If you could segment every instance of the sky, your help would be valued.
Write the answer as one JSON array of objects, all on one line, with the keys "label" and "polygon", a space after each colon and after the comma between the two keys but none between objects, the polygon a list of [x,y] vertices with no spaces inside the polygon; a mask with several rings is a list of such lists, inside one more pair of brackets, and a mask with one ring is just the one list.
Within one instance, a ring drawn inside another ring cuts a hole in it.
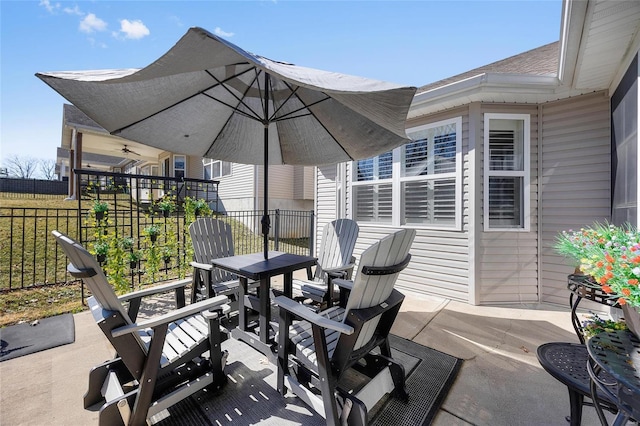
[{"label": "sky", "polygon": [[141,68],[153,62],[168,50],[192,27],[202,27],[255,54],[299,65],[419,87],[535,48],[559,40],[562,0],[442,1],[290,1],[278,0],[245,1],[112,1],[0,0],[0,163],[15,155],[40,159],[54,159],[61,141],[63,104],[67,101],[33,75],[37,72],[129,68]]}]

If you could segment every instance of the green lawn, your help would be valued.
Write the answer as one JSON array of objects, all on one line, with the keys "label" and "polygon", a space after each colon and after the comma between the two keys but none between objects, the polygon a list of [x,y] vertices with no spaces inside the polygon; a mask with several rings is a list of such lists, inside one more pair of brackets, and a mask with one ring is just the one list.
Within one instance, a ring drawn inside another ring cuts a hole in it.
[{"label": "green lawn", "polygon": [[[81,288],[79,282],[68,282],[72,278],[65,273],[66,267],[64,256],[56,255],[60,250],[51,234],[52,230],[56,229],[77,239],[77,201],[64,201],[62,197],[56,199],[3,198],[0,193],[0,327],[24,321],[28,321],[68,312],[79,312],[86,308],[81,302]],[[232,226],[235,243],[236,254],[240,254],[263,251],[262,239],[251,232],[248,227],[233,218],[224,217]],[[280,240],[279,251],[299,252],[308,246],[308,238]],[[121,221],[120,225],[134,227],[136,236],[138,226],[143,226],[150,219],[142,214],[139,218],[133,216],[133,225],[130,218]],[[180,268],[168,272],[160,271],[156,276],[156,281],[178,277]],[[128,211],[129,205],[118,199],[116,208]],[[89,209],[93,201],[82,201],[82,209]],[[191,274],[190,268],[184,267],[182,273]],[[274,249],[274,242],[270,241],[270,249]],[[8,291],[10,276],[12,289]],[[142,281],[151,281],[145,277]]]}]

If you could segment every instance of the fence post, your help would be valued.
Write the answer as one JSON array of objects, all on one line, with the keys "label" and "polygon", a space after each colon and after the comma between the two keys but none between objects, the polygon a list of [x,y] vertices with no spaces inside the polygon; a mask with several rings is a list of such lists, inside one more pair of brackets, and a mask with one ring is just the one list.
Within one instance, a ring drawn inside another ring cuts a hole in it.
[{"label": "fence post", "polygon": [[313,257],[314,255],[314,249],[315,245],[314,241],[315,229],[314,223],[315,221],[314,212],[312,209],[309,216],[310,220],[309,231],[309,256]]},{"label": "fence post", "polygon": [[274,235],[274,247],[275,251],[279,251],[280,221],[280,210],[276,208],[275,212],[275,216]]}]

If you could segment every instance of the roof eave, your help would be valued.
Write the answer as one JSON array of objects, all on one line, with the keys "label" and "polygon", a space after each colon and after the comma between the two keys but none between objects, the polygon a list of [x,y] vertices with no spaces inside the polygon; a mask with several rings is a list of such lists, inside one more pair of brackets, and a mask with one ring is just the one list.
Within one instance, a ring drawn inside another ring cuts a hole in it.
[{"label": "roof eave", "polygon": [[485,73],[467,79],[419,93],[415,96],[411,106],[408,119],[442,110],[444,104],[448,104],[456,98],[460,99],[460,105],[467,103],[471,97],[475,101],[493,101],[497,95],[503,96],[507,93],[514,95],[519,94],[536,95],[536,102],[540,99],[557,97],[557,90],[560,86],[557,76],[543,75],[531,75],[496,73]]}]

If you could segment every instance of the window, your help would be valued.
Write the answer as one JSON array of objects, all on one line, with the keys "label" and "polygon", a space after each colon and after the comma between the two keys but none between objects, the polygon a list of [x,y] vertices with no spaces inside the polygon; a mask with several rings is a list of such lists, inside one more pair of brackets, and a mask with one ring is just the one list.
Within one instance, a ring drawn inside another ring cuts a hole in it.
[{"label": "window", "polygon": [[517,114],[485,114],[484,123],[484,163],[485,167],[484,180],[484,230],[529,230],[529,172],[530,120],[529,115]]},{"label": "window", "polygon": [[417,127],[407,130],[412,142],[376,157],[354,162],[355,172],[352,186],[354,199],[354,217],[357,221],[442,228],[461,229],[462,193],[461,117],[449,120]]},{"label": "window", "polygon": [[174,164],[174,177],[179,178],[184,178],[186,174],[186,157],[183,155],[175,155],[173,156]]},{"label": "window", "polygon": [[231,163],[224,161],[203,158],[204,178],[209,180],[213,179],[217,179],[221,177],[231,175]]}]

